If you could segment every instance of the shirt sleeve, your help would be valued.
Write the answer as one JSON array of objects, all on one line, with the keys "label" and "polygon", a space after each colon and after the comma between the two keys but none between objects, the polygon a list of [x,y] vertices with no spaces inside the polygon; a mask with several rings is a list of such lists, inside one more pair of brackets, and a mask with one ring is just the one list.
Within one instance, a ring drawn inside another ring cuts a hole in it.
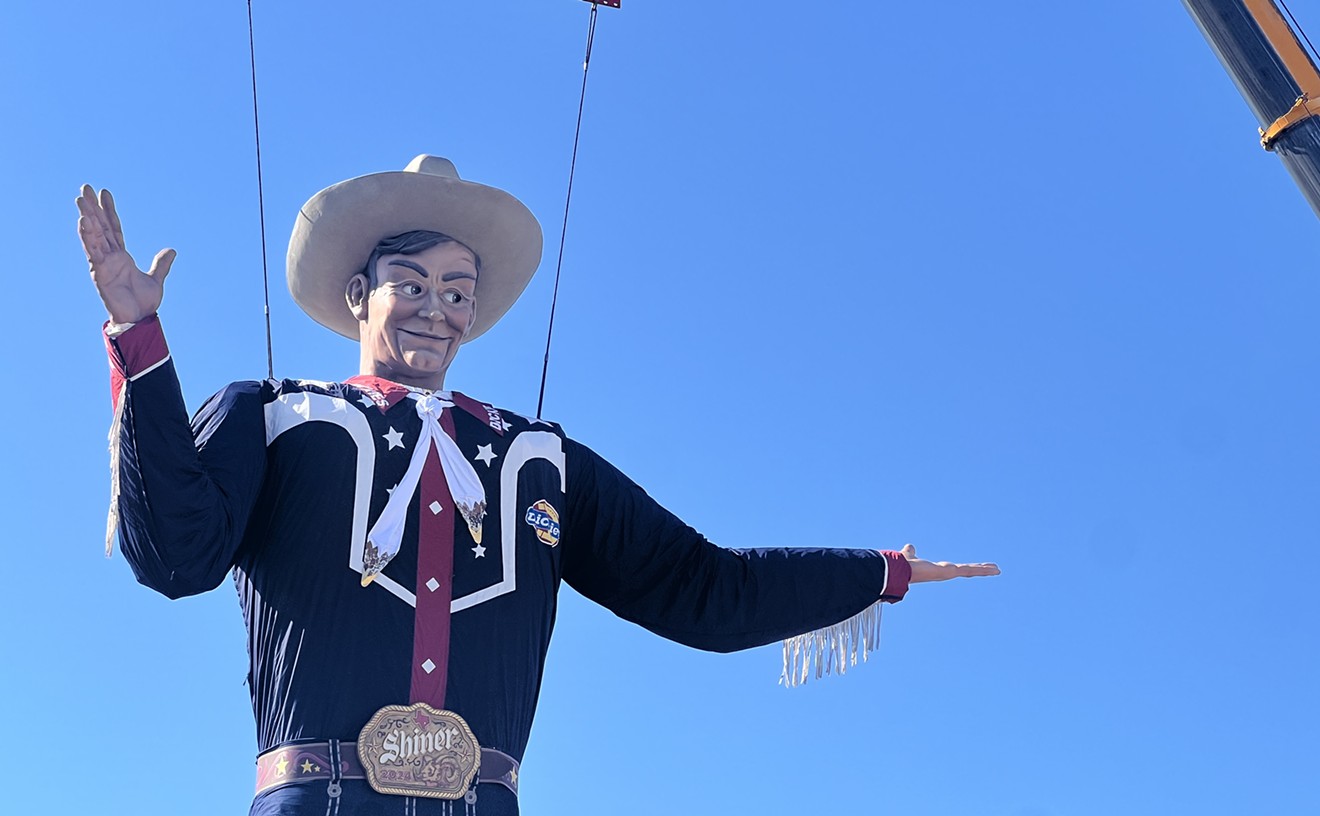
[{"label": "shirt sleeve", "polygon": [[234,383],[208,400],[190,424],[176,373],[158,319],[153,316],[114,336],[106,335],[116,420],[111,433],[112,481],[112,527],[118,530],[121,547],[138,581],[173,599],[218,587],[232,566],[263,479],[266,452],[263,404],[272,386],[255,382]]},{"label": "shirt sleeve", "polygon": [[705,650],[727,652],[757,646],[839,624],[881,601],[898,602],[906,592],[911,569],[899,553],[872,550],[783,548],[734,550],[717,547],[660,505],[631,480],[587,447],[568,439],[566,446],[569,518],[563,560],[563,579],[573,588],[622,617],[671,640]]}]

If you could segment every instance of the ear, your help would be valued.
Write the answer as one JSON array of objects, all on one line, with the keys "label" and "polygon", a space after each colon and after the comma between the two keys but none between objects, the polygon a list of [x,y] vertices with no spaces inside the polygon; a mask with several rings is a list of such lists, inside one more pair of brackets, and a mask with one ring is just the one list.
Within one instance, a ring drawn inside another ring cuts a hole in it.
[{"label": "ear", "polygon": [[361,272],[352,277],[346,285],[345,296],[347,304],[354,317],[361,322],[367,320],[368,314],[368,303],[370,291],[370,285],[366,275]]}]

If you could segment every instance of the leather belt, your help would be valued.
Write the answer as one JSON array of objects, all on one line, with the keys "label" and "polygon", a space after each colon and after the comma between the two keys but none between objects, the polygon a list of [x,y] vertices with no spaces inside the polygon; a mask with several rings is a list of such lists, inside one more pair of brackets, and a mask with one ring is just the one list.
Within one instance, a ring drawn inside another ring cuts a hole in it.
[{"label": "leather belt", "polygon": [[[327,741],[284,745],[262,754],[257,759],[256,794],[304,781],[334,780],[331,745]],[[482,748],[477,782],[503,785],[516,796],[518,792],[519,763],[512,757],[498,750]],[[342,740],[338,745],[340,771],[337,780],[366,779],[366,774],[357,755],[356,743]]]}]

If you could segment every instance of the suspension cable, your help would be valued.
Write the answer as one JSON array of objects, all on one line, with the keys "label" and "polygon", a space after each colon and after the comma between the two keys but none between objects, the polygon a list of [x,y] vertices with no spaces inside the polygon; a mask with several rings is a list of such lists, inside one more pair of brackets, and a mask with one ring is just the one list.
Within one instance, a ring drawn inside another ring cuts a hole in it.
[{"label": "suspension cable", "polygon": [[1292,26],[1305,42],[1310,50],[1310,55],[1313,60],[1320,59],[1320,56],[1293,14],[1287,5],[1286,0],[1279,0],[1279,3],[1292,21]]},{"label": "suspension cable", "polygon": [[263,294],[269,378],[274,379],[273,356],[267,260],[267,247],[264,211],[264,194],[262,180],[262,173],[256,67],[252,9],[252,0],[247,0],[247,10],[249,29],[249,41],[256,154],[256,159],[261,245],[261,255],[263,282]]},{"label": "suspension cable", "polygon": [[583,73],[568,185],[556,269],[543,367],[540,384],[536,416],[540,418],[542,413],[556,306],[562,267],[569,213],[587,84],[587,80],[595,29],[598,5],[592,1],[583,66]]}]

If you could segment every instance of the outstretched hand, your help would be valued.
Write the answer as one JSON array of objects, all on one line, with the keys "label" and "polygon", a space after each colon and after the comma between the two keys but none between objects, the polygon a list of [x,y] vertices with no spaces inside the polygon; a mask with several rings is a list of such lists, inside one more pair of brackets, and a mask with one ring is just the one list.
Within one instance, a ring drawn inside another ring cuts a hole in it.
[{"label": "outstretched hand", "polygon": [[1000,574],[998,566],[993,563],[984,563],[962,564],[947,562],[932,562],[917,558],[915,547],[909,543],[902,548],[901,553],[908,561],[912,570],[910,583],[941,581],[962,577],[994,576]]},{"label": "outstretched hand", "polygon": [[143,274],[126,250],[122,227],[110,192],[102,189],[99,199],[90,185],[84,185],[77,200],[79,212],[78,231],[89,265],[92,279],[113,323],[132,323],[143,319],[158,311],[163,295],[163,284],[177,253],[172,249],[161,250],[155,257],[148,271]]}]

